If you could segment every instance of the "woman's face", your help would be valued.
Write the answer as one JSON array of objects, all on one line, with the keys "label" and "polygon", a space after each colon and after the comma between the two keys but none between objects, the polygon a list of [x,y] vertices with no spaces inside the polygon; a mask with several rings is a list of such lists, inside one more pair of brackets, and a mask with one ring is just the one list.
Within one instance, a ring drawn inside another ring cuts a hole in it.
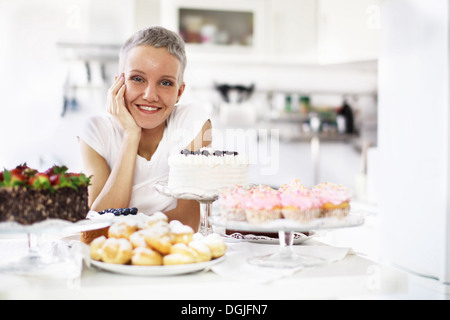
[{"label": "woman's face", "polygon": [[165,121],[172,111],[184,90],[184,84],[178,85],[178,77],[180,70],[180,62],[164,48],[155,48],[151,46],[138,46],[133,48],[129,51],[124,64],[124,74],[126,87],[125,94],[125,104],[139,126],[144,129],[153,129],[164,125]]}]

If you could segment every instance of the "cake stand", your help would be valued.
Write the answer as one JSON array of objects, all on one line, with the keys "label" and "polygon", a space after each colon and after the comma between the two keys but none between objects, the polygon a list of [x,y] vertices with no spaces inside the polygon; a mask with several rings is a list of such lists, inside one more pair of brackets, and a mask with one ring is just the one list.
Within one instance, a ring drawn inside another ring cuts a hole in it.
[{"label": "cake stand", "polygon": [[70,234],[103,228],[111,225],[112,219],[104,219],[90,220],[86,219],[74,222],[58,219],[50,219],[28,225],[24,225],[16,222],[4,222],[0,223],[0,235],[10,235],[27,234],[27,254],[9,262],[0,264],[0,272],[4,272],[25,273],[38,271],[43,269],[50,265],[60,262],[60,258],[51,253],[45,253],[41,251],[42,237],[45,234]]},{"label": "cake stand", "polygon": [[213,226],[240,231],[251,232],[278,232],[279,238],[279,249],[276,253],[267,255],[252,257],[248,259],[248,263],[255,265],[267,267],[284,268],[311,267],[325,264],[326,260],[316,257],[296,254],[293,249],[294,236],[295,232],[305,232],[361,226],[364,222],[364,217],[362,213],[352,210],[349,215],[343,218],[320,218],[307,223],[301,223],[285,219],[279,219],[272,221],[259,224],[252,224],[247,222],[226,220],[220,215],[214,215],[210,218],[210,222]]},{"label": "cake stand", "polygon": [[189,200],[195,200],[199,202],[202,207],[200,211],[200,222],[199,233],[205,236],[214,232],[213,231],[209,218],[211,217],[212,207],[213,202],[218,199],[219,191],[217,190],[212,190],[194,189],[190,192],[179,191],[179,190],[169,188],[166,181],[161,181],[154,184],[157,191],[164,195],[178,199]]}]

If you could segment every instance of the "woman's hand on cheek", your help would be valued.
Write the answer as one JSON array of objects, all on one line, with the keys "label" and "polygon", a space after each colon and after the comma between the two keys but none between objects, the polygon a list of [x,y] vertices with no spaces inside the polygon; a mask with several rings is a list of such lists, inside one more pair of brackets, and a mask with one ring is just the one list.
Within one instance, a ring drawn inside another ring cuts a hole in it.
[{"label": "woman's hand on cheek", "polygon": [[124,131],[128,133],[140,133],[141,129],[136,123],[133,117],[125,105],[124,98],[126,87],[124,78],[123,74],[120,76],[116,76],[113,84],[110,88],[108,92],[107,105],[107,112],[117,119],[121,126]]}]

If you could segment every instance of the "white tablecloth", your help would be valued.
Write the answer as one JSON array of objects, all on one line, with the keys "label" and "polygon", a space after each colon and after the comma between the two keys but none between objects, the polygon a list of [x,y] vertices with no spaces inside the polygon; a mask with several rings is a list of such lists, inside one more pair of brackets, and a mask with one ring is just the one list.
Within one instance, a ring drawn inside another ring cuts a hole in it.
[{"label": "white tablecloth", "polygon": [[[238,243],[228,243],[228,247],[225,261],[211,267],[212,271],[219,275],[230,279],[247,282],[264,283],[270,282],[277,279],[289,276],[304,269],[304,267],[284,268],[263,267],[248,263],[249,258],[277,253],[281,249],[280,246],[272,244],[265,244],[245,242]],[[323,263],[331,263],[345,258],[347,254],[351,253],[351,248],[339,248],[322,245],[314,241],[309,241],[301,245],[294,245],[292,248],[294,253],[298,255],[319,258],[323,260]]]}]

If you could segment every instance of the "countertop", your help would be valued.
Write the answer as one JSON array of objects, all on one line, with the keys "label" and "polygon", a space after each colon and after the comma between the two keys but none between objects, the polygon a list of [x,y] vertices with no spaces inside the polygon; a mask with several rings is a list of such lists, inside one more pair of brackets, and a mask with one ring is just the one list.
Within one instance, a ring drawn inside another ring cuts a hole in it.
[{"label": "countertop", "polygon": [[[342,257],[319,266],[296,269],[275,269],[252,266],[256,270],[275,276],[264,279],[257,279],[243,275],[237,277],[229,276],[214,268],[193,273],[168,276],[141,276],[117,274],[97,269],[89,265],[82,257],[75,264],[78,268],[74,274],[68,274],[52,272],[22,275],[0,272],[0,299],[139,299],[162,300],[272,300],[325,299],[449,299],[448,295],[433,289],[426,280],[373,258],[374,252],[364,252],[362,233],[372,238],[376,229],[376,217],[369,217],[363,226],[323,234],[319,233],[314,237],[292,247],[296,250],[323,248],[333,250],[347,250]],[[248,244],[244,241],[239,242],[226,240],[228,247],[224,262],[233,270],[233,262],[239,263],[236,267],[245,267],[245,260],[236,260],[236,253],[245,258],[255,251],[267,250],[274,253],[280,247],[276,244]],[[25,236],[1,236],[0,241],[0,262],[4,262],[9,250],[20,256],[27,252],[27,242]],[[347,236],[338,238],[341,231]]]},{"label": "countertop", "polygon": [[[407,286],[407,275],[403,272],[367,259],[360,255],[350,252],[343,259],[320,266],[302,269],[290,274],[266,281],[245,281],[233,279],[218,274],[211,270],[202,271],[188,274],[169,276],[139,276],[123,275],[95,269],[84,264],[80,275],[67,277],[50,274],[28,275],[24,276],[5,273],[0,273],[0,298],[5,299],[142,299],[237,300],[249,299],[253,300],[326,299],[349,299],[369,297],[385,294],[397,294],[405,291]],[[300,246],[323,245],[317,240],[308,240]],[[267,267],[256,267],[262,268],[270,272]],[[8,240],[2,239],[3,244]]]}]

